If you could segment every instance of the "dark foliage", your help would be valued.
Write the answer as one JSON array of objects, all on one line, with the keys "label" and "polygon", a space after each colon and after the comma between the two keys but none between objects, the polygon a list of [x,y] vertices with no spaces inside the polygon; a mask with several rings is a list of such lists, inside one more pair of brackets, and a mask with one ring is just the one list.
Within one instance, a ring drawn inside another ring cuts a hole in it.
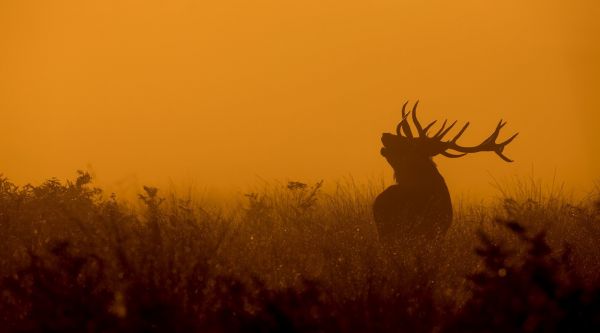
[{"label": "dark foliage", "polygon": [[[160,197],[157,188],[146,187],[140,197],[141,211],[116,201],[114,196],[103,198],[100,190],[90,186],[91,176],[82,172],[74,182],[49,181],[39,186],[17,187],[0,176],[0,328],[7,332],[441,332],[599,332],[600,295],[598,280],[578,275],[581,270],[567,247],[556,253],[548,243],[544,233],[530,233],[530,228],[512,220],[499,222],[519,241],[502,243],[488,232],[480,234],[481,245],[476,250],[484,265],[467,271],[472,286],[465,291],[447,294],[459,277],[443,276],[440,258],[450,255],[451,247],[421,252],[433,257],[428,267],[425,258],[392,258],[368,232],[369,222],[348,222],[362,219],[356,194],[346,201],[320,195],[321,182],[313,186],[291,181],[278,195],[252,194],[240,214],[230,216],[196,207],[188,200]],[[581,210],[577,216],[586,216],[586,223],[598,222],[596,209]],[[587,265],[586,272],[599,272],[598,268]],[[452,298],[459,294],[465,300],[458,302]],[[364,211],[368,217],[368,198]]]},{"label": "dark foliage", "polygon": [[585,287],[573,266],[569,249],[567,244],[558,258],[547,243],[545,232],[529,235],[525,227],[514,221],[497,221],[511,231],[520,241],[525,252],[520,254],[517,249],[510,251],[484,234],[480,234],[481,245],[475,250],[485,263],[485,268],[469,277],[472,283],[472,296],[458,313],[449,327],[449,332],[600,332],[600,289],[597,285],[592,288]]}]

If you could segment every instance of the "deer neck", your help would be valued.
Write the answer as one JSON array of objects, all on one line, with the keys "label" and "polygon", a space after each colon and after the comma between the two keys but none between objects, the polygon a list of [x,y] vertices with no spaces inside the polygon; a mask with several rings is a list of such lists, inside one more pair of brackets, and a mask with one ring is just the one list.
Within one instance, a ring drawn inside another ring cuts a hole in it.
[{"label": "deer neck", "polygon": [[445,182],[442,176],[439,172],[434,162],[430,159],[426,159],[410,163],[394,169],[395,173],[394,174],[396,182],[405,187],[417,189],[422,189],[431,187]]}]

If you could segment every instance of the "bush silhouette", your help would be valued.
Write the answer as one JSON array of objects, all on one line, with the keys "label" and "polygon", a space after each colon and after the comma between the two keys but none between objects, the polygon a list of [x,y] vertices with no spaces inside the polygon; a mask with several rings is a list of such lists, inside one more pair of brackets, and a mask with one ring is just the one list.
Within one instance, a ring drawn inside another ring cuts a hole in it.
[{"label": "bush silhouette", "polygon": [[592,288],[587,288],[578,276],[572,264],[571,254],[567,245],[563,250],[563,254],[558,257],[547,244],[544,231],[529,235],[525,227],[514,221],[499,220],[498,222],[511,231],[517,237],[525,251],[520,254],[515,250],[510,250],[494,241],[484,234],[480,234],[481,246],[476,249],[477,253],[483,260],[485,265],[483,270],[473,274],[469,278],[472,283],[472,296],[454,319],[448,330],[454,332],[595,332],[600,331],[600,289],[597,284]]},{"label": "bush silhouette", "polygon": [[[146,186],[139,198],[140,207],[108,195],[92,185],[90,176],[81,171],[75,181],[60,182],[54,178],[40,185],[19,187],[0,176],[0,226],[3,237],[0,247],[0,327],[6,332],[324,332],[527,332],[598,331],[600,310],[598,249],[593,246],[599,237],[597,204],[594,200],[577,204],[560,199],[529,195],[522,197],[507,194],[497,206],[464,208],[456,213],[456,221],[438,250],[391,254],[378,241],[369,205],[379,189],[350,183],[339,184],[331,191],[323,191],[321,182],[312,185],[298,182],[270,185],[243,198],[243,202],[221,207],[210,207],[192,197],[180,197]],[[474,256],[471,246],[478,238],[480,243]]]}]

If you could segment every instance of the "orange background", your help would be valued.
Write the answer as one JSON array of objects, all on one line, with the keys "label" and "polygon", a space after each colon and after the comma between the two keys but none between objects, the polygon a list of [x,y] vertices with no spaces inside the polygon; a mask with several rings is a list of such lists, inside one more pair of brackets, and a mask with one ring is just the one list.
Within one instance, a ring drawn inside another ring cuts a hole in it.
[{"label": "orange background", "polygon": [[502,180],[513,175],[531,175],[550,179],[554,175],[570,187],[583,191],[598,179],[600,137],[600,6],[596,0],[552,1],[445,1],[266,0],[242,1],[141,0],[53,1],[8,0],[0,2],[0,171],[17,183],[38,182],[48,177],[71,178],[76,169],[92,168],[101,184],[110,188],[177,182],[219,187],[244,186],[260,178],[301,180],[334,179],[350,175],[356,179],[391,178],[391,170],[379,153],[381,132],[394,130],[403,101],[419,99],[422,122],[444,117],[472,122],[461,143],[476,144],[492,131],[499,118],[509,120],[503,138],[517,131],[522,134],[506,149],[506,154],[517,161],[511,165],[488,153],[455,160],[436,159],[454,194],[490,192],[492,177]]}]

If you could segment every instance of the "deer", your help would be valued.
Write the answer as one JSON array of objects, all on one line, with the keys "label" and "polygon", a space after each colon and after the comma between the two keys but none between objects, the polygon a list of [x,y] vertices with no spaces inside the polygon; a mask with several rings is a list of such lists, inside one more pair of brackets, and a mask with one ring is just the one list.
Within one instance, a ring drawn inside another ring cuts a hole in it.
[{"label": "deer", "polygon": [[[428,240],[438,240],[449,230],[453,217],[453,208],[448,187],[432,158],[438,155],[450,158],[459,158],[468,154],[480,152],[493,152],[506,162],[514,162],[503,153],[506,146],[514,140],[519,133],[514,134],[503,142],[497,143],[500,131],[507,123],[500,120],[493,133],[477,146],[463,146],[456,142],[463,135],[469,125],[468,121],[458,133],[448,140],[444,139],[457,123],[455,120],[449,127],[446,119],[436,132],[430,135],[429,132],[437,121],[435,120],[423,127],[417,117],[418,100],[410,112],[406,111],[408,101],[402,106],[402,117],[396,128],[396,134],[383,133],[381,139],[383,146],[379,152],[392,167],[396,183],[390,186],[377,196],[373,204],[374,219],[380,239],[384,242],[395,242],[417,238]],[[407,120],[411,114],[413,124],[416,131],[415,136]]]}]

